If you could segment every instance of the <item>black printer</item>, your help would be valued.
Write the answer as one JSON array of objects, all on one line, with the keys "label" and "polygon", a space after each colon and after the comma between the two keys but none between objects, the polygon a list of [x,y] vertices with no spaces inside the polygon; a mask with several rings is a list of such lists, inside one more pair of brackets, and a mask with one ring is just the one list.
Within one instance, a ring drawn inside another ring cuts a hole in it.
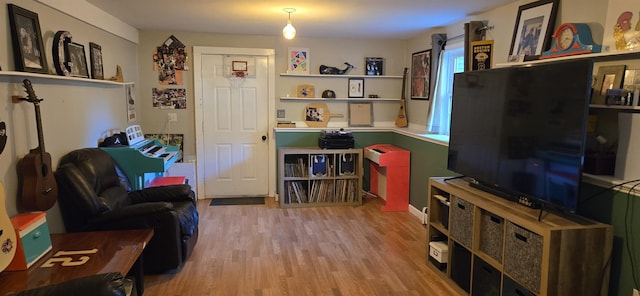
[{"label": "black printer", "polygon": [[339,130],[322,130],[320,137],[318,141],[318,146],[323,149],[347,149],[354,148],[354,139],[352,133],[349,131],[344,131],[344,128]]}]

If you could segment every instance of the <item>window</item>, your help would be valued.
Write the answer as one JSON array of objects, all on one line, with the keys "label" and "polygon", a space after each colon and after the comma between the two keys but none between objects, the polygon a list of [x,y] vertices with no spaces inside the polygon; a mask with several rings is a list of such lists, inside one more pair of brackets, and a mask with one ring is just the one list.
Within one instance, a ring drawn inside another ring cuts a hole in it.
[{"label": "window", "polygon": [[442,135],[449,135],[450,120],[451,112],[451,105],[454,73],[464,72],[464,49],[462,43],[457,43],[450,46],[445,47],[440,56],[439,66],[433,100],[431,107],[430,117],[428,118],[427,131]]}]

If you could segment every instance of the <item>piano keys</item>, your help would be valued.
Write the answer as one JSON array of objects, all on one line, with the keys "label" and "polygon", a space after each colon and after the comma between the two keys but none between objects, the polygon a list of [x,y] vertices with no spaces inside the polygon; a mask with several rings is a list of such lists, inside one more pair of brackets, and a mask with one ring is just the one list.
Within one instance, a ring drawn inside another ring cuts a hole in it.
[{"label": "piano keys", "polygon": [[144,139],[143,133],[138,125],[127,127],[126,131],[128,146],[108,147],[102,147],[116,162],[128,178],[133,190],[137,190],[147,187],[152,180],[156,177],[161,176],[180,158],[179,147],[166,145],[155,139]]}]

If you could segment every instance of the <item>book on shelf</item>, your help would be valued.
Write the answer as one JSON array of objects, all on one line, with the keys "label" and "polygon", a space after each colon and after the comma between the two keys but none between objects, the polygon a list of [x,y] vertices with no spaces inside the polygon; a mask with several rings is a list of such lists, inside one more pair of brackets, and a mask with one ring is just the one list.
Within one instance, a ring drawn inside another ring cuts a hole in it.
[{"label": "book on shelf", "polygon": [[285,198],[285,202],[288,203],[307,203],[308,201],[307,192],[306,194],[305,184],[302,182],[287,182],[287,195]]}]

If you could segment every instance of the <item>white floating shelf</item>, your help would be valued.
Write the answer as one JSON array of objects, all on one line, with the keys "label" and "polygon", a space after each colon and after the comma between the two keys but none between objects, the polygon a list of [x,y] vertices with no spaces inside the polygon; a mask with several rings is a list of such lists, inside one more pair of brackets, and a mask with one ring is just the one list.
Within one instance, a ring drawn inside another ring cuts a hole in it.
[{"label": "white floating shelf", "polygon": [[34,78],[54,80],[70,82],[75,82],[95,84],[103,85],[108,86],[116,86],[131,85],[135,83],[131,82],[117,82],[106,80],[102,80],[85,78],[54,75],[14,71],[0,71],[0,77],[9,78],[12,82],[21,83],[24,78]]},{"label": "white floating shelf", "polygon": [[359,101],[363,102],[372,101],[399,101],[402,99],[398,98],[310,98],[288,97],[280,97],[280,100],[301,101],[322,101],[326,102],[339,101]]},{"label": "white floating shelf", "polygon": [[319,74],[299,74],[281,73],[280,76],[299,77],[322,78],[363,78],[394,79],[402,79],[403,77],[404,76],[384,75],[348,75],[350,74],[344,75]]}]

